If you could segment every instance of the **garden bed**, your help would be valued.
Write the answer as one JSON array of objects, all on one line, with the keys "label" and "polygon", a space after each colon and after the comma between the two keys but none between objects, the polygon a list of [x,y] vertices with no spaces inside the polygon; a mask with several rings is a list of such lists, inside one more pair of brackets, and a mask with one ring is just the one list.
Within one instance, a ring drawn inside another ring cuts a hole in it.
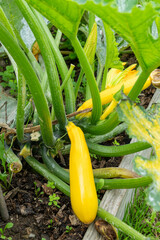
[{"label": "garden bed", "polygon": [[[157,122],[148,127],[148,113],[144,113],[132,102],[135,101],[145,107],[158,100],[158,90],[151,101],[155,88],[151,86],[147,88],[151,83],[150,73],[159,66],[159,45],[158,28],[156,21],[159,14],[157,5],[146,3],[139,5],[134,1],[121,6],[120,1],[113,5],[108,2],[102,4],[95,1],[63,0],[59,1],[51,0],[40,2],[36,0],[20,0],[12,1],[13,7],[8,1],[2,0],[0,23],[0,41],[11,56],[10,60],[15,67],[8,68],[9,77],[2,75],[7,65],[4,58],[0,61],[2,73],[0,77],[0,96],[1,100],[0,109],[4,112],[0,116],[0,125],[1,133],[6,133],[0,135],[0,145],[2,165],[0,169],[9,182],[2,182],[5,199],[10,217],[8,222],[12,222],[13,226],[5,231],[6,222],[0,221],[0,231],[4,239],[21,240],[31,239],[40,240],[99,240],[103,238],[96,232],[93,222],[90,226],[81,222],[91,223],[96,215],[104,219],[100,213],[102,209],[97,206],[97,197],[94,182],[92,178],[92,169],[110,167],[122,167],[133,170],[132,162],[134,154],[126,156],[124,155],[156,145],[155,151],[159,149],[159,140],[154,142],[154,137],[151,132],[156,135],[159,127]],[[123,218],[125,206],[132,198],[135,190],[103,190],[109,189],[108,182],[112,183],[118,180],[100,180],[95,176],[98,197],[101,201],[101,207],[121,219]],[[143,239],[142,235],[120,221],[111,215],[107,220],[116,227],[136,239]],[[104,138],[116,126],[121,130],[118,125],[120,121],[127,123],[130,136],[137,136],[138,144],[129,145],[131,139],[125,131],[127,125],[114,137]],[[24,18],[35,38],[29,47],[26,42],[30,33],[25,38],[21,24]],[[54,160],[44,154],[50,154],[60,166],[54,168],[60,168],[67,177],[52,172],[50,167]],[[150,172],[150,168],[144,168],[150,183],[155,180],[151,175],[157,174],[157,168]],[[69,151],[71,143],[71,150],[70,159],[74,159],[70,164],[70,183],[68,173],[61,168],[69,168]],[[9,149],[16,158],[16,163],[10,162],[7,157]],[[14,102],[14,109],[5,100],[10,94],[17,99],[11,98]],[[91,142],[102,133],[101,145]],[[141,179],[131,179],[123,180],[130,183],[141,182]],[[134,134],[137,126],[144,129],[141,134]],[[87,208],[82,199],[82,195],[88,203],[95,199]],[[90,119],[82,117],[92,110],[92,114]],[[149,157],[150,149],[140,153]],[[92,207],[93,218],[86,212]],[[10,111],[14,110],[14,117],[8,118]],[[122,90],[133,101],[129,101],[122,93]],[[75,212],[82,222],[79,221],[72,210],[70,201]],[[78,114],[74,113],[77,109],[82,111],[82,115]],[[76,213],[79,209],[84,210],[84,214]],[[71,184],[71,200],[69,187],[66,183]],[[140,170],[143,161],[141,158],[141,165],[136,167]],[[86,186],[92,190],[90,195]],[[92,101],[83,101],[92,97]],[[73,127],[70,135],[69,126]],[[69,113],[72,118],[67,121]],[[72,190],[73,182],[77,184]],[[76,66],[73,72],[73,62]],[[142,180],[145,186],[145,176]],[[86,25],[89,30],[82,28]],[[54,174],[60,178],[56,180]],[[135,118],[134,111],[138,112]],[[14,70],[18,80],[15,79]],[[139,119],[143,120],[141,126]],[[9,78],[14,74],[14,79]],[[31,109],[26,112],[26,107]],[[47,162],[46,157],[52,162]],[[86,143],[90,151],[89,155]],[[21,160],[23,166],[21,172]],[[48,178],[53,182],[47,182]],[[123,182],[120,178],[120,186]],[[65,42],[69,43],[66,48]],[[47,19],[51,21],[46,24]],[[67,52],[68,56],[62,54]],[[11,13],[7,10],[11,8]],[[138,63],[138,67],[133,63]],[[91,155],[92,168],[90,162]],[[9,172],[9,167],[13,172]],[[20,168],[16,168],[17,164]]]},{"label": "garden bed", "polygon": [[[60,240],[64,239],[68,240],[70,239],[75,240],[102,239],[95,229],[93,223],[89,227],[86,225],[81,223],[75,216],[70,205],[70,199],[59,191],[46,188],[47,181],[32,170],[24,160],[23,162],[23,167],[22,171],[14,176],[9,190],[4,193],[10,216],[9,222],[14,224],[13,228],[7,230],[6,235],[12,237],[13,240],[31,239],[40,240],[44,238],[47,240]],[[104,193],[104,196],[101,202],[102,207],[122,220],[126,205],[131,199],[133,190],[119,190],[111,190],[107,191],[101,190],[101,197]],[[103,158],[100,160],[96,158],[92,160],[93,166],[97,168],[102,167],[111,167],[116,166],[132,169],[132,161],[134,154],[126,156],[122,159],[121,157]],[[146,107],[154,92],[155,88],[151,87],[141,93],[141,104]],[[49,194],[54,193],[61,198],[58,201],[59,208],[53,205],[48,207],[49,199]],[[124,143],[130,141],[127,135],[122,134],[115,139]],[[159,90],[157,90],[150,103],[157,102],[159,95]],[[150,154],[150,149],[141,152],[144,154]],[[1,221],[0,223],[0,227],[4,228],[5,223]]]}]

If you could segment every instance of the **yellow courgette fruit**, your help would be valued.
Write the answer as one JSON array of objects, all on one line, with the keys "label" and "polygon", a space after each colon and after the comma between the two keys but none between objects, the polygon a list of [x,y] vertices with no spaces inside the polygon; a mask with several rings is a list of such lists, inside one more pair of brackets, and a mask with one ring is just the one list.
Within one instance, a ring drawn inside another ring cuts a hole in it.
[{"label": "yellow courgette fruit", "polygon": [[[128,95],[133,86],[137,80],[138,77],[137,72],[139,71],[135,71],[131,74],[133,75],[127,76],[127,77],[126,81],[122,81],[116,85],[108,88],[101,92],[100,91],[100,96],[102,105],[109,103],[113,100],[113,97],[117,91],[118,92],[124,85],[123,93],[124,91],[124,94]],[[80,111],[88,108],[92,108],[92,99],[89,99],[80,106],[77,111]],[[151,85],[151,78],[149,75],[149,77],[144,85],[142,91]],[[84,117],[90,117],[91,113],[83,113],[76,116],[78,117],[76,118],[80,119]]]},{"label": "yellow courgette fruit", "polygon": [[70,195],[72,208],[77,217],[85,224],[89,224],[94,221],[95,218],[97,213],[98,205],[98,201],[97,194],[94,181],[93,173],[90,156],[88,148],[85,139],[84,135],[82,131],[79,127],[75,126],[74,123],[71,122],[70,121],[66,127],[71,142],[70,157],[69,167],[70,175]]}]

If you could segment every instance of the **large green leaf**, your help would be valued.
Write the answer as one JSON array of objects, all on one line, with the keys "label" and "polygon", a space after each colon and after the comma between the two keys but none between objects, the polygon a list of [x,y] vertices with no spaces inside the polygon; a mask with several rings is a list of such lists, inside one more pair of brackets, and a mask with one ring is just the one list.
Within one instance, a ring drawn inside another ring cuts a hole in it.
[{"label": "large green leaf", "polygon": [[160,124],[159,120],[160,112],[160,107],[156,108],[149,113],[143,108],[136,105],[128,100],[123,100],[118,107],[118,114],[121,121],[125,121],[128,126],[128,132],[131,137],[136,137],[140,141],[146,141],[153,146],[155,152],[155,156],[153,156],[149,159],[144,158],[141,156],[137,156],[134,158],[135,170],[140,174],[144,176],[149,174],[153,179],[153,184],[149,188],[147,192],[147,199],[149,203],[155,210],[160,211]]},{"label": "large green leaf", "polygon": [[36,0],[26,0],[26,2],[30,4],[49,20],[58,28],[65,34],[69,37],[76,36],[78,29],[79,23],[83,13],[83,10],[76,3],[64,0],[40,0],[42,1]]},{"label": "large green leaf", "polygon": [[[83,0],[68,0],[71,2],[75,2],[85,9],[93,12],[109,25],[128,42],[131,46],[140,64],[143,69],[149,69],[150,71],[160,65],[160,39],[159,35],[155,40],[151,33],[151,28],[152,24],[159,15],[155,4],[150,3],[146,3],[144,7],[138,8],[140,7],[136,6],[135,7],[136,1],[123,1],[127,3],[120,5],[118,4],[122,1],[114,1],[108,0],[99,1],[101,0],[89,0],[91,1]],[[128,4],[125,6],[123,5]]]}]

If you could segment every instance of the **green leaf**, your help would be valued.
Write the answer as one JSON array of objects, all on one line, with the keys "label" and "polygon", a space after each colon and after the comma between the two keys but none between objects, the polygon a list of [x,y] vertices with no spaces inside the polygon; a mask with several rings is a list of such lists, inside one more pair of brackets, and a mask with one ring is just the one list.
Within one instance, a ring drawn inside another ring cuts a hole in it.
[{"label": "green leaf", "polygon": [[0,85],[0,123],[7,123],[7,124],[11,123],[14,119],[16,115],[17,107],[17,101],[13,98],[4,93]]},{"label": "green leaf", "polygon": [[115,40],[114,32],[112,30],[108,24],[104,23],[104,28],[105,30],[107,50],[106,61],[105,66],[106,64],[107,69],[110,68],[115,68],[123,70],[123,67],[121,62],[118,56],[119,54],[116,41]]},{"label": "green leaf", "polygon": [[70,2],[77,2],[82,7],[88,10],[93,12],[105,22],[109,25],[130,44],[132,49],[134,52],[142,68],[145,69],[149,68],[150,72],[151,71],[160,65],[160,57],[159,59],[160,52],[160,36],[156,39],[152,36],[151,31],[151,27],[153,23],[156,19],[159,14],[157,11],[156,4],[153,5],[152,2],[145,4],[145,7],[140,8],[137,6],[135,6],[136,1],[124,1],[128,2],[128,6],[124,7],[112,2],[111,0],[107,1],[108,0],[102,1],[92,0],[88,1],[80,0],[70,0]]},{"label": "green leaf", "polygon": [[13,223],[11,222],[10,222],[5,225],[5,229],[8,229],[13,227]]},{"label": "green leaf", "polygon": [[96,17],[96,20],[95,18],[97,25],[97,40],[96,55],[97,55],[100,66],[103,66],[104,68],[106,57],[106,42],[103,35],[105,34],[103,34],[104,32],[104,28],[102,20],[100,18]]},{"label": "green leaf", "polygon": [[104,179],[99,179],[99,180],[96,184],[96,189],[97,191],[102,189],[104,185]]},{"label": "green leaf", "polygon": [[77,34],[79,23],[83,13],[83,9],[79,7],[76,3],[64,0],[41,0],[43,1],[35,0],[25,0],[30,4],[49,20],[59,29],[66,35],[71,38]]},{"label": "green leaf", "polygon": [[6,239],[6,236],[2,235],[1,236],[0,235],[1,239]]},{"label": "green leaf", "polygon": [[22,29],[23,24],[21,20],[23,19],[23,15],[22,14],[19,10],[16,4],[15,0],[1,0],[0,3],[0,5],[5,13],[9,21],[20,31],[21,27]]},{"label": "green leaf", "polygon": [[148,114],[145,109],[136,105],[128,100],[122,100],[120,104],[117,109],[120,120],[126,122],[128,126],[128,134],[132,137],[136,137],[140,141],[146,141],[152,145],[155,151],[155,155],[149,159],[144,158],[141,156],[136,156],[134,159],[135,168],[137,172],[143,176],[150,175],[153,179],[153,184],[148,188],[147,193],[147,197],[148,203],[152,206],[155,211],[160,211],[160,127],[158,117],[159,119],[159,114],[155,115],[156,114]]}]

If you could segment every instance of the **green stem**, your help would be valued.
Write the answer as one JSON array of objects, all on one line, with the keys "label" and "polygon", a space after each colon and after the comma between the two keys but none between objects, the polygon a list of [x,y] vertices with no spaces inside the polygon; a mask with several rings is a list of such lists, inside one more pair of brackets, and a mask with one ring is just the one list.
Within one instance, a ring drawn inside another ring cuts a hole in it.
[{"label": "green stem", "polygon": [[62,33],[58,28],[57,33],[55,39],[55,43],[57,46],[58,47],[59,46],[62,35]]},{"label": "green stem", "polygon": [[75,90],[75,100],[77,97],[79,89],[82,79],[84,73],[85,72],[81,69],[78,79],[76,83]]},{"label": "green stem", "polygon": [[[42,17],[38,12],[34,10],[35,14],[36,12],[37,19],[39,19],[39,21],[43,30],[43,35],[46,35],[48,40],[48,42],[53,53],[60,75],[62,79],[63,82],[68,72],[68,68],[62,55],[59,49],[57,44],[58,39],[55,41],[52,35]],[[69,80],[68,80],[64,90],[65,94],[66,107],[66,111],[67,113],[71,113],[75,111],[75,98],[73,86],[71,77]]]},{"label": "green stem", "polygon": [[101,101],[97,84],[91,67],[86,55],[77,37],[75,37],[71,39],[72,44],[76,52],[79,59],[81,65],[86,75],[87,80],[89,85],[92,98],[93,103],[93,107],[91,121],[94,124],[98,121],[101,115],[102,110]]},{"label": "green stem", "polygon": [[106,82],[108,71],[108,66],[106,65],[104,69],[103,77],[102,82],[101,90],[102,92],[105,88]]},{"label": "green stem", "polygon": [[28,5],[24,0],[16,0],[16,2],[26,20],[35,36],[39,45],[45,64],[46,69],[48,76],[49,85],[52,98],[52,103],[54,107],[56,117],[60,126],[60,129],[64,130],[65,129],[66,119],[65,112],[62,95],[61,91],[60,86],[59,78],[54,59],[54,56],[50,47],[47,36],[44,33],[42,26],[41,28],[41,24],[39,21],[35,10],[32,11]]},{"label": "green stem", "polygon": [[76,65],[71,64],[70,69],[69,69],[67,74],[61,86],[61,90],[62,92],[65,87],[67,83],[71,76],[73,70],[75,66]]},{"label": "green stem", "polygon": [[100,207],[98,207],[98,209],[97,216],[101,218],[117,228],[124,233],[126,233],[128,235],[132,238],[136,240],[143,240],[147,239],[147,238],[137,231],[123,222],[119,219],[111,214]]},{"label": "green stem", "polygon": [[34,70],[39,78],[41,80],[43,76],[43,72],[39,64],[33,54],[26,46],[19,33],[17,29],[13,26],[15,35],[19,43],[19,44],[24,51],[28,58],[34,69]]},{"label": "green stem", "polygon": [[26,93],[26,84],[25,80],[23,76],[18,69],[18,95],[17,110],[16,127],[17,138],[19,142],[23,141],[24,137],[24,111],[25,107]]},{"label": "green stem", "polygon": [[1,32],[0,36],[0,40],[4,46],[5,46],[9,53],[10,53],[17,64],[25,79],[29,87],[33,97],[39,116],[40,119],[41,131],[43,139],[46,145],[51,146],[53,146],[54,142],[52,130],[52,125],[49,111],[46,99],[43,92],[39,81],[31,65],[26,56],[16,41],[3,25],[0,21],[0,32]]},{"label": "green stem", "polygon": [[126,123],[123,123],[121,124],[116,127],[111,131],[103,135],[92,135],[88,138],[90,142],[97,143],[101,143],[113,138],[121,133],[127,129],[127,127]]},{"label": "green stem", "polygon": [[136,101],[136,99],[140,93],[143,87],[143,86],[145,83],[148,77],[149,77],[150,71],[145,69],[144,71],[143,69],[139,76],[136,82],[128,95],[129,98],[134,101],[135,99]]},{"label": "green stem", "polygon": [[78,125],[84,130],[82,131],[95,135],[103,135],[109,132],[115,128],[120,122],[118,119],[118,115],[117,112],[112,112],[114,113],[111,113],[108,119],[102,120],[100,121],[95,125],[90,124],[89,126],[87,123],[87,125],[79,123]]}]

